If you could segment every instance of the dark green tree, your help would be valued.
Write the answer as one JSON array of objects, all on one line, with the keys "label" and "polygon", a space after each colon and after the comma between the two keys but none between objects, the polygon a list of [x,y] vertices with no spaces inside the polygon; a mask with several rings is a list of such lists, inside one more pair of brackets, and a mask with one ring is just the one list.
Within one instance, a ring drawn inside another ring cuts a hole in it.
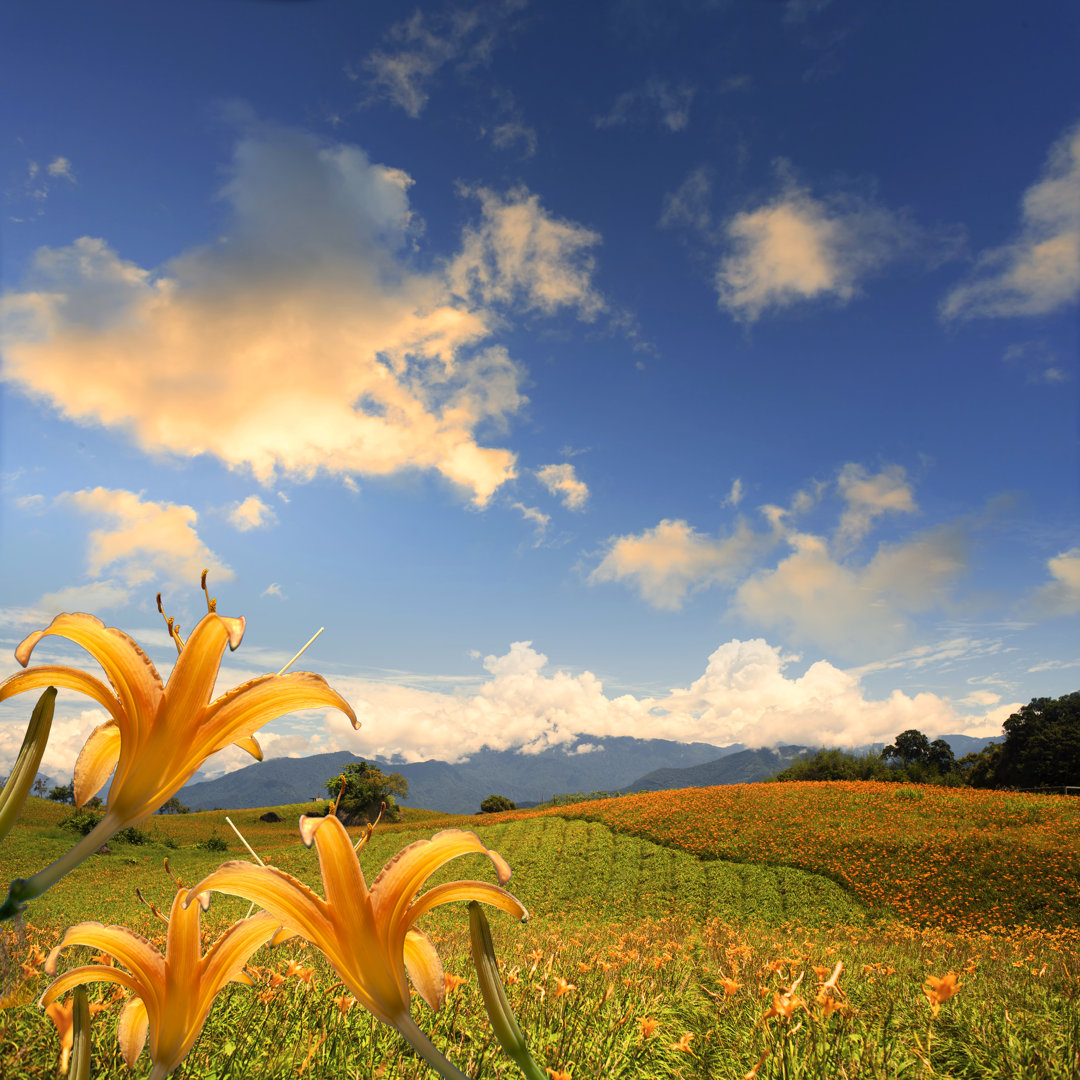
[{"label": "dark green tree", "polygon": [[178,814],[185,814],[190,812],[190,808],[181,804],[177,796],[173,796],[159,808],[158,813],[163,814],[175,813]]},{"label": "dark green tree", "polygon": [[1056,699],[1036,698],[1004,721],[1005,738],[996,775],[997,785],[1030,787],[1080,784],[1080,691]]},{"label": "dark green tree", "polygon": [[949,744],[944,739],[935,739],[929,745],[926,762],[929,766],[943,775],[956,771],[956,762],[954,754]]},{"label": "dark green tree", "polygon": [[497,813],[516,809],[516,804],[503,795],[490,795],[482,801],[480,809],[484,813]]},{"label": "dark green tree", "polygon": [[882,757],[886,759],[899,759],[902,764],[906,766],[916,763],[929,763],[931,745],[929,739],[922,733],[916,729],[908,729],[897,736],[894,743],[883,748]]},{"label": "dark green tree", "polygon": [[956,763],[964,782],[971,787],[982,788],[991,788],[997,785],[997,774],[1001,763],[1003,743],[992,743],[980,751],[967,754]]},{"label": "dark green tree", "polygon": [[66,785],[62,785],[54,786],[48,794],[48,798],[53,801],[64,803],[69,805],[74,803],[74,787],[73,781]]},{"label": "dark green tree", "polygon": [[384,774],[375,764],[365,761],[347,764],[343,773],[327,781],[326,788],[331,797],[336,797],[341,792],[336,815],[348,824],[359,824],[377,819],[381,808],[385,804],[384,816],[390,821],[397,821],[401,813],[395,797],[406,798],[408,793],[408,784],[404,777],[397,773]]}]

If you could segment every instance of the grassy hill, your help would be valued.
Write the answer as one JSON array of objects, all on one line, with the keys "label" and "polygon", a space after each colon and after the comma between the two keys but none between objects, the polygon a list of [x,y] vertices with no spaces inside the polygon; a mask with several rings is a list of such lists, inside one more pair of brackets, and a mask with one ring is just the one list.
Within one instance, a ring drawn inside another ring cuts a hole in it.
[{"label": "grassy hill", "polygon": [[[771,784],[640,795],[481,818],[407,811],[401,824],[378,828],[359,854],[368,881],[401,846],[446,827],[472,828],[515,869],[509,886],[531,910],[525,927],[497,914],[491,919],[507,993],[535,1058],[557,1075],[643,1080],[670,1078],[777,1078],[1004,1077],[1071,1080],[1080,1073],[1080,969],[1076,893],[1080,800],[865,784]],[[55,1076],[58,1036],[32,1001],[48,982],[39,961],[69,923],[86,918],[121,923],[161,944],[165,929],[134,895],[134,888],[166,911],[175,888],[161,862],[189,884],[226,859],[251,858],[225,819],[229,816],[260,856],[322,891],[316,854],[300,845],[295,820],[310,804],[279,807],[281,823],[260,822],[262,808],[157,817],[144,824],[147,844],[111,844],[112,854],[95,856],[34,903],[20,938],[9,925],[0,935],[20,986],[14,1004],[0,1012],[0,1075],[39,1080]],[[424,1080],[434,1076],[393,1031],[371,1022],[321,955],[295,939],[253,958],[254,987],[230,986],[219,996],[202,1037],[176,1075],[179,1080],[376,1077]],[[413,1013],[435,1043],[471,1077],[493,1080],[517,1074],[492,1038],[471,967],[465,912],[456,905],[424,918],[447,972],[460,978],[438,1015],[417,1002]],[[59,822],[67,808],[33,798],[0,850],[0,880],[31,873],[71,845]],[[119,1054],[113,1004],[95,1020],[93,1076],[142,1080],[150,1070],[145,1054],[132,1075]],[[247,902],[215,894],[202,926],[212,935],[247,912]],[[488,861],[471,855],[446,867],[432,882],[473,876],[494,880]],[[926,979],[952,971],[960,989],[935,1012],[925,993]],[[59,971],[91,959],[86,950],[70,950]],[[227,843],[225,852],[198,846],[215,834]],[[90,996],[104,1003],[112,988],[99,984]]]}]

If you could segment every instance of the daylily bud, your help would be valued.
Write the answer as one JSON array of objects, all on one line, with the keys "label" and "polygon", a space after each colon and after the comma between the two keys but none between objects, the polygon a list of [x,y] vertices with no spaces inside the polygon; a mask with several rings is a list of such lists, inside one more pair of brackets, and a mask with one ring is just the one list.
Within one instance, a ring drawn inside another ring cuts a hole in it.
[{"label": "daylily bud", "polygon": [[496,1035],[507,1054],[516,1062],[527,1080],[546,1080],[543,1072],[528,1052],[524,1037],[508,1002],[499,973],[489,926],[483,910],[476,901],[470,901],[469,908],[473,958],[486,1008]]},{"label": "daylily bud", "polygon": [[31,789],[49,737],[57,691],[55,687],[49,686],[44,690],[35,707],[17,760],[0,795],[0,840],[4,837],[13,825]]}]

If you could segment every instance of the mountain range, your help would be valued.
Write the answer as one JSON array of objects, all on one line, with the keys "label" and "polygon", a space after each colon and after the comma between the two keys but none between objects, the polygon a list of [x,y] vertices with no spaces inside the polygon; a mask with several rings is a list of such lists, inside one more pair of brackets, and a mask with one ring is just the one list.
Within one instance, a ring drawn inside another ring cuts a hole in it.
[{"label": "mountain range", "polygon": [[[409,795],[401,804],[451,813],[474,813],[487,795],[503,794],[520,806],[534,805],[560,794],[602,792],[633,792],[761,781],[790,765],[799,755],[812,752],[810,748],[792,745],[752,750],[738,743],[730,746],[617,737],[606,739],[602,746],[582,741],[569,748],[558,747],[535,753],[483,749],[460,763],[432,761],[406,763],[374,759],[380,770],[399,773],[408,781]],[[241,809],[310,801],[327,795],[326,781],[340,774],[346,764],[363,760],[347,750],[305,757],[267,759],[212,780],[191,781],[178,792],[179,801],[193,810],[222,808]],[[944,738],[958,757],[998,740],[947,734]],[[882,743],[859,748],[860,752],[881,749]]]}]

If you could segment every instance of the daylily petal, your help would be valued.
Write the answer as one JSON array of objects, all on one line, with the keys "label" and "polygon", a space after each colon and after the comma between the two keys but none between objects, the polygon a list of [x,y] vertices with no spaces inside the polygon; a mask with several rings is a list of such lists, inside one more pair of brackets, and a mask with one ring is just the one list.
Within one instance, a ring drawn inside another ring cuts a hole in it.
[{"label": "daylily petal", "polygon": [[329,686],[321,676],[308,672],[294,672],[283,675],[263,675],[231,690],[214,701],[206,711],[200,723],[199,740],[210,742],[207,754],[223,748],[247,733],[278,717],[300,710],[324,707],[338,708],[348,716],[354,728],[360,726],[355,713],[347,701]]},{"label": "daylily petal", "polygon": [[186,986],[195,980],[201,954],[200,903],[188,908],[183,905],[189,891],[181,888],[176,891],[171,907],[168,924],[165,959],[166,981],[177,986]]},{"label": "daylily petal", "polygon": [[[98,618],[85,613],[57,615],[48,628],[29,635],[15,650],[16,659],[25,668],[35,644],[47,635],[62,636],[85,648],[101,665],[118,696],[123,713],[130,717],[141,715],[155,715],[163,695],[161,679],[149,658],[129,636],[118,629],[105,626]],[[116,718],[123,728],[125,717],[117,714]]]},{"label": "daylily petal", "polygon": [[[285,928],[296,931],[326,951],[324,945],[334,952],[334,934],[324,901],[302,881],[273,866],[260,866],[244,860],[232,860],[224,863],[202,880],[189,892],[214,890],[250,900],[274,915]],[[190,893],[186,903],[191,903]]]},{"label": "daylily petal", "polygon": [[137,996],[132,996],[125,1005],[119,1018],[117,1034],[122,1054],[126,1063],[130,1069],[134,1069],[138,1058],[143,1050],[147,1036],[149,1019],[145,1003]]},{"label": "daylily petal", "polygon": [[462,855],[476,853],[488,856],[496,866],[500,883],[505,883],[511,876],[509,867],[498,853],[487,849],[474,833],[452,829],[441,831],[429,840],[419,840],[405,847],[383,867],[371,888],[371,892],[376,922],[385,925],[396,925],[427,878],[447,862]]},{"label": "daylily petal", "polygon": [[165,978],[165,962],[161,955],[145,938],[123,927],[109,926],[96,922],[84,922],[68,928],[59,944],[51,952],[46,962],[45,971],[51,975],[56,971],[56,960],[61,949],[71,945],[85,945],[108,953],[125,966],[144,989],[137,991],[151,1008],[160,1009],[162,1003],[158,997],[157,987],[163,987]]},{"label": "daylily petal", "polygon": [[117,699],[99,679],[77,668],[57,665],[39,665],[11,676],[0,684],[0,702],[19,693],[52,685],[77,691],[91,697],[110,713],[113,720],[120,720],[120,708]]},{"label": "daylily petal", "polygon": [[468,901],[477,900],[498,908],[523,921],[528,918],[528,912],[517,898],[505,890],[493,884],[476,881],[454,881],[437,886],[427,891],[410,906],[405,916],[405,924],[411,927],[416,920],[437,906],[461,900]]},{"label": "daylily petal", "polygon": [[81,751],[76,763],[74,775],[74,804],[80,807],[101,789],[118,763],[121,746],[121,732],[117,722],[110,720],[94,729]]},{"label": "daylily petal", "polygon": [[81,983],[96,982],[108,982],[120,985],[138,995],[142,992],[139,982],[129,973],[117,968],[94,964],[73,969],[56,978],[42,994],[38,1003],[43,1008],[68,991]]},{"label": "daylily petal", "polygon": [[253,736],[248,736],[235,740],[234,745],[247,752],[257,760],[262,762],[263,758],[263,752],[261,746]]},{"label": "daylily petal", "polygon": [[336,816],[312,817],[305,816],[300,817],[300,830],[305,846],[316,843],[324,890],[324,900],[341,924],[354,924],[357,933],[363,936],[374,932],[368,900],[368,889],[350,838],[344,826]]},{"label": "daylily petal", "polygon": [[208,950],[203,960],[203,973],[202,984],[211,999],[226,982],[235,981],[252,985],[253,981],[242,970],[253,953],[268,942],[281,922],[264,911],[253,916],[236,922],[223,933]]},{"label": "daylily petal", "polygon": [[178,732],[189,728],[192,718],[199,717],[210,701],[226,644],[231,642],[233,635],[228,624],[238,620],[228,620],[214,613],[208,613],[199,622],[189,636],[171,672],[165,692],[165,705],[156,721],[167,730]]},{"label": "daylily petal", "polygon": [[437,1010],[441,1005],[445,995],[444,970],[437,952],[427,935],[417,929],[410,929],[405,936],[404,947],[404,962],[410,978],[420,996],[433,1010]]}]

